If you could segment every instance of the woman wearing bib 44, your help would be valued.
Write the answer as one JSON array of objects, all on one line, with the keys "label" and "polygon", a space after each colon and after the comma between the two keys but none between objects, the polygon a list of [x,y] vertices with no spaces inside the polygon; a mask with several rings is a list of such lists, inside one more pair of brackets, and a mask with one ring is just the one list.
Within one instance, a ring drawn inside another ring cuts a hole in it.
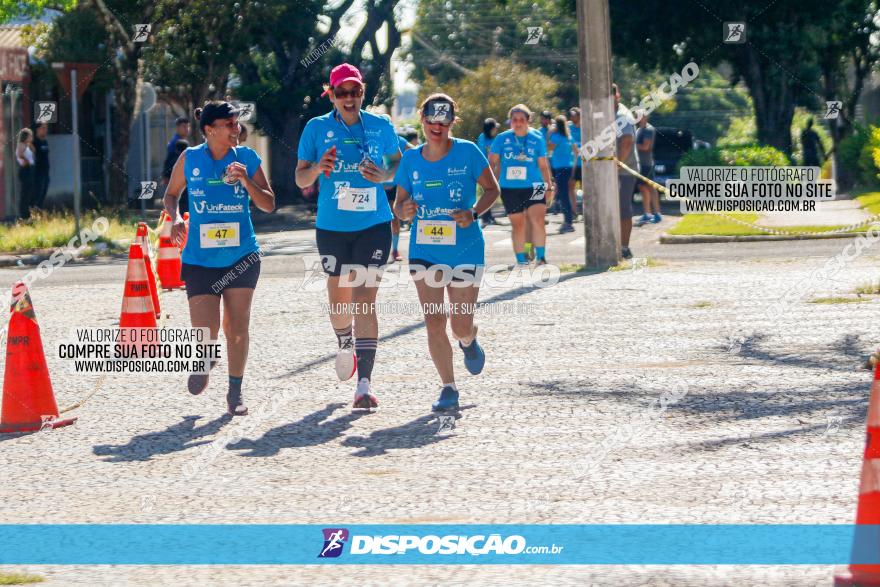
[{"label": "woman wearing bib 44", "polygon": [[[334,106],[332,112],[309,120],[299,139],[296,184],[303,189],[319,180],[319,202],[316,229],[317,245],[328,280],[327,286],[330,305],[330,319],[338,340],[336,371],[340,380],[348,380],[358,371],[358,383],[354,401],[354,408],[368,409],[379,405],[369,387],[377,349],[378,329],[375,307],[378,284],[375,275],[388,261],[391,245],[391,208],[383,190],[383,182],[393,179],[401,156],[394,127],[388,120],[361,110],[364,86],[359,69],[343,63],[332,70],[329,84],[325,90]],[[388,168],[382,167],[383,157],[387,158]]]},{"label": "woman wearing bib 44", "polygon": [[[238,110],[227,102],[210,102],[194,112],[207,142],[185,150],[178,159],[173,169],[164,200],[166,211],[172,222],[172,240],[176,245],[182,242],[187,229],[178,211],[178,197],[185,187],[189,192],[190,233],[183,251],[181,278],[185,280],[192,327],[209,327],[212,340],[217,340],[221,323],[220,302],[224,307],[222,323],[227,343],[229,370],[228,410],[231,415],[244,415],[248,412],[243,402],[241,387],[248,352],[250,308],[260,271],[260,254],[250,215],[249,200],[266,213],[274,210],[274,195],[261,168],[261,159],[253,149],[238,146],[239,133]],[[199,395],[208,386],[208,372],[191,374],[188,383],[189,392]],[[212,361],[206,372],[217,362]]]},{"label": "woman wearing bib 44", "polygon": [[552,201],[553,187],[550,168],[547,159],[547,144],[540,132],[529,127],[531,112],[527,106],[519,103],[508,112],[512,129],[499,134],[492,143],[489,161],[499,180],[501,188],[501,197],[512,226],[512,241],[517,263],[524,266],[527,262],[525,250],[525,232],[526,222],[530,226],[537,264],[546,264],[545,252],[546,232],[544,223],[547,204]]},{"label": "woman wearing bib 44", "polygon": [[[409,251],[409,263],[425,319],[430,354],[442,382],[440,397],[433,405],[434,412],[458,409],[459,392],[454,380],[452,349],[446,330],[445,291],[448,295],[451,330],[463,352],[465,366],[471,374],[481,373],[485,362],[485,354],[476,339],[477,329],[474,323],[474,314],[484,262],[484,238],[477,219],[498,197],[500,190],[483,151],[472,142],[450,137],[450,128],[455,122],[456,103],[446,94],[433,94],[422,105],[422,121],[426,143],[403,154],[396,178],[398,189],[394,212],[403,220],[412,220]],[[476,203],[477,183],[483,188],[483,196]]]}]

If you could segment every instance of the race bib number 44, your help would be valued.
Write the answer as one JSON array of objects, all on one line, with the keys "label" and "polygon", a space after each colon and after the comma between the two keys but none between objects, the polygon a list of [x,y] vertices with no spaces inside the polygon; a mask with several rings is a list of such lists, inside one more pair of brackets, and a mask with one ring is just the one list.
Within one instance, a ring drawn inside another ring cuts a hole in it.
[{"label": "race bib number 44", "polygon": [[456,224],[454,221],[426,220],[418,220],[416,243],[424,245],[456,245]]},{"label": "race bib number 44", "polygon": [[214,248],[237,247],[240,245],[240,238],[239,223],[234,222],[232,223],[225,223],[203,224],[200,227],[200,244],[201,248]]},{"label": "race bib number 44", "polygon": [[337,196],[338,208],[340,210],[356,212],[368,212],[377,210],[376,187],[362,188],[344,187],[346,188],[340,188]]},{"label": "race bib number 44", "polygon": [[522,166],[511,166],[506,168],[506,180],[522,180],[526,179],[526,167]]}]

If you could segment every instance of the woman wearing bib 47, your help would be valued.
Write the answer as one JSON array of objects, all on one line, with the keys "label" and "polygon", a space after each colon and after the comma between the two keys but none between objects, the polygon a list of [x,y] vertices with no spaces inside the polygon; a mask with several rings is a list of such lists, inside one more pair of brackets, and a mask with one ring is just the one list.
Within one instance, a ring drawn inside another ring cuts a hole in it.
[{"label": "woman wearing bib 47", "polygon": [[[458,409],[459,392],[454,380],[452,350],[446,331],[445,291],[448,295],[452,332],[464,354],[464,364],[471,374],[481,373],[485,362],[485,354],[476,339],[477,329],[474,323],[474,314],[484,262],[484,238],[477,219],[498,197],[500,190],[483,151],[472,142],[450,137],[450,128],[455,121],[455,102],[446,94],[432,94],[422,105],[422,123],[427,143],[404,153],[396,177],[398,188],[395,211],[399,218],[412,221],[409,251],[409,263],[424,315],[430,354],[442,382],[440,397],[433,405],[434,412]],[[475,205],[477,183],[483,188],[483,195]]]},{"label": "woman wearing bib 47", "polygon": [[[309,120],[300,138],[295,182],[302,188],[312,185],[316,179],[320,181],[318,214],[316,224],[316,239],[324,270],[328,275],[327,287],[330,306],[330,320],[337,336],[336,372],[341,381],[348,380],[357,370],[358,382],[354,402],[354,408],[368,409],[379,405],[369,387],[377,349],[378,325],[374,307],[379,283],[368,277],[366,282],[347,283],[352,273],[364,268],[373,273],[387,263],[391,247],[391,211],[382,183],[393,178],[401,156],[394,127],[388,120],[361,110],[365,88],[359,69],[343,63],[332,70],[329,84],[325,90],[334,106],[332,112]],[[382,168],[383,156],[388,158],[389,168]],[[354,321],[351,310],[352,302],[355,308]]]},{"label": "woman wearing bib 47", "polygon": [[492,143],[489,158],[490,163],[498,178],[501,188],[501,198],[511,222],[513,247],[518,265],[525,265],[527,261],[525,251],[525,232],[526,222],[530,226],[537,264],[546,264],[545,253],[546,232],[545,227],[546,205],[552,200],[553,188],[550,169],[547,159],[547,144],[540,132],[529,127],[531,112],[525,104],[518,104],[508,112],[512,129],[499,134]]},{"label": "woman wearing bib 47", "polygon": [[[172,222],[172,242],[181,243],[187,230],[178,211],[178,197],[185,187],[189,192],[190,231],[182,256],[181,278],[185,281],[192,327],[209,327],[212,341],[217,339],[221,323],[220,302],[224,307],[222,324],[226,338],[229,369],[228,411],[232,415],[245,415],[247,411],[242,399],[241,385],[248,353],[250,308],[260,271],[259,248],[250,216],[249,199],[262,211],[271,212],[274,208],[274,195],[261,168],[261,159],[253,149],[238,146],[239,135],[238,110],[227,102],[210,102],[194,112],[207,142],[185,150],[179,157],[172,171],[164,201],[166,211]],[[192,394],[201,394],[208,385],[208,374],[193,373],[189,376],[188,387]]]}]

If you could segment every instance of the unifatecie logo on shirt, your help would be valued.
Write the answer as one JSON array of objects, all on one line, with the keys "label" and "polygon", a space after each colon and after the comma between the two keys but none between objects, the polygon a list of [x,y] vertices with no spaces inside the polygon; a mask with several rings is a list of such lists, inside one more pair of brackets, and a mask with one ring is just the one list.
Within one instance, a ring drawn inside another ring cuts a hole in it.
[{"label": "unifatecie logo on shirt", "polygon": [[209,214],[218,214],[239,213],[244,212],[244,204],[239,204],[229,205],[221,203],[212,204],[202,201],[200,202],[193,202],[193,206],[196,212],[200,214],[206,213]]},{"label": "unifatecie logo on shirt", "polygon": [[346,163],[341,159],[337,158],[335,162],[333,172],[338,173],[342,172],[345,173],[354,173],[359,172],[360,163]]}]

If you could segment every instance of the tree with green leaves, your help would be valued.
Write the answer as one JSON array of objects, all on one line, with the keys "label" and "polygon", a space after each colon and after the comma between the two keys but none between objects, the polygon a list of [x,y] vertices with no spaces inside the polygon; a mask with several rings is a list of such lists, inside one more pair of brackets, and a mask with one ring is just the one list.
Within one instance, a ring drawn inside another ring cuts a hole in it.
[{"label": "tree with green leaves", "polygon": [[[516,104],[523,103],[535,111],[559,108],[557,93],[559,85],[556,80],[540,72],[505,59],[487,60],[475,70],[473,75],[465,76],[459,79],[442,83],[429,76],[421,86],[419,102],[432,93],[441,92],[449,94],[456,102],[458,109],[457,115],[462,119],[455,127],[455,135],[473,142],[483,130],[483,121],[490,116],[503,123],[510,108]],[[510,80],[518,81],[512,86]]]},{"label": "tree with green leaves", "polygon": [[[829,57],[834,64],[832,70],[846,66],[846,56],[854,50],[860,36],[852,31],[866,27],[866,19],[873,8],[867,0],[837,2],[831,10],[828,3],[817,0],[721,0],[711,3],[694,3],[689,0],[671,0],[661,4],[647,0],[611,0],[612,46],[616,55],[624,56],[644,67],[658,67],[671,73],[679,70],[683,63],[694,60],[701,68],[725,62],[733,69],[734,81],[743,80],[749,90],[755,109],[758,141],[776,147],[790,155],[793,150],[790,129],[796,105],[818,107],[826,94],[820,81],[821,72],[820,59]],[[745,43],[725,43],[725,22],[745,23]],[[844,99],[857,101],[860,88],[853,88]],[[670,15],[687,16],[675,20],[674,27],[670,22]],[[839,30],[850,32],[838,35],[825,33]]]},{"label": "tree with green leaves", "polygon": [[559,85],[559,97],[564,105],[575,105],[578,98],[577,25],[574,12],[557,0],[420,0],[413,29],[411,53],[415,78],[422,82],[430,76],[441,84],[460,78],[478,68],[485,60],[504,58],[536,70],[554,79]]}]

